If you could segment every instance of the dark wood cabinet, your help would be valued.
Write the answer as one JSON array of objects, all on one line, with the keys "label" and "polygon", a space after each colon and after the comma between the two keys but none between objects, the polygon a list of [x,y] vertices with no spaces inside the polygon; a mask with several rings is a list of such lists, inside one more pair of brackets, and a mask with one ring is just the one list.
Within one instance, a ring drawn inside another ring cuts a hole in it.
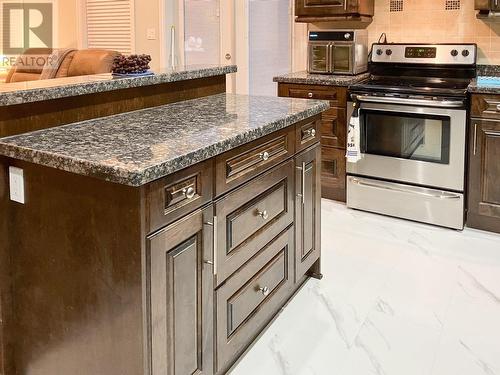
[{"label": "dark wood cabinet", "polygon": [[310,149],[303,152],[296,157],[296,192],[297,194],[295,222],[296,228],[295,275],[296,281],[299,281],[302,277],[313,265],[320,258],[320,252],[321,230],[320,226],[321,188],[321,147],[318,145]]},{"label": "dark wood cabinet", "polygon": [[468,203],[467,224],[469,227],[497,232],[500,233],[500,121],[472,119],[471,123],[469,147],[469,158]]},{"label": "dark wood cabinet", "polygon": [[374,13],[374,0],[295,0],[295,10],[296,20],[299,21],[311,22],[325,20],[325,21],[339,19],[360,19],[363,17],[373,17]]},{"label": "dark wood cabinet", "polygon": [[148,262],[147,281],[149,293],[151,352],[151,365],[152,375],[181,375],[190,374],[209,375],[213,374],[213,311],[211,307],[213,303],[213,228],[213,210],[211,205],[203,210],[199,210],[148,238],[148,249],[147,254]]},{"label": "dark wood cabinet", "polygon": [[319,85],[280,83],[278,85],[278,96],[283,97],[290,97],[329,100],[331,108],[322,113],[320,129],[322,150],[322,173],[321,177],[322,193],[323,198],[344,202],[346,201],[346,162],[345,158],[346,150],[347,128],[347,88],[328,85]]},{"label": "dark wood cabinet", "polygon": [[[206,375],[224,375],[308,277],[320,277],[320,254],[321,154],[320,139],[321,115],[316,115],[139,187],[126,186],[21,161],[0,157],[0,211],[8,212],[9,222],[0,224],[0,236],[9,234],[16,242],[0,240],[0,372],[9,375],[33,372],[42,375],[79,373],[80,368],[91,374]],[[25,170],[26,205],[20,206],[9,200],[7,186],[9,164]],[[56,358],[47,354],[54,347],[64,347],[64,353]]]}]

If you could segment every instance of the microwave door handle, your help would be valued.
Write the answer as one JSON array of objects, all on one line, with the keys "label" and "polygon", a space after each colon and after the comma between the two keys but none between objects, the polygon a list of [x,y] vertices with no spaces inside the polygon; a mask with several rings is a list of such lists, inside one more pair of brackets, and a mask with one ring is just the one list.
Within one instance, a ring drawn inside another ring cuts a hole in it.
[{"label": "microwave door handle", "polygon": [[334,72],[334,66],[333,49],[334,47],[332,43],[328,44],[327,54],[328,58],[328,67],[327,69],[329,74]]}]

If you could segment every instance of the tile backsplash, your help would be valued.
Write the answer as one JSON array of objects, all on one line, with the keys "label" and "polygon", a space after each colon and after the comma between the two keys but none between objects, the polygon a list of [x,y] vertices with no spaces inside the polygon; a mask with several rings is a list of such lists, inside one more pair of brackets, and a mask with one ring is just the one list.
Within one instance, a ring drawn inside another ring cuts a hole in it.
[{"label": "tile backsplash", "polygon": [[487,22],[477,19],[473,0],[403,0],[402,11],[391,11],[394,7],[394,0],[375,0],[375,14],[373,22],[368,26],[370,44],[378,41],[380,34],[385,32],[389,42],[437,43],[454,42],[477,43],[479,52],[479,64],[500,64],[500,16],[496,22]]}]

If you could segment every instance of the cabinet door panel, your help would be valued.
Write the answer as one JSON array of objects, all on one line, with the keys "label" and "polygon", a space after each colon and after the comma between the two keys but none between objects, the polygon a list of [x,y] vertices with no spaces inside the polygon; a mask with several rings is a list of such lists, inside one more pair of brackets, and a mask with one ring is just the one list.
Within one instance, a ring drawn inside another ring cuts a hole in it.
[{"label": "cabinet door panel", "polygon": [[205,261],[213,261],[213,232],[205,223],[213,220],[212,207],[198,211],[164,229],[148,239],[148,284],[150,292],[150,329],[153,375],[213,374],[213,369],[213,311],[213,268]]},{"label": "cabinet door panel", "polygon": [[322,117],[321,126],[321,145],[326,146],[341,148],[346,148],[347,127],[346,112],[346,108],[331,108],[324,112]]},{"label": "cabinet door panel", "polygon": [[469,180],[469,193],[468,226],[476,228],[500,232],[500,121],[472,121],[472,127],[470,145]]},{"label": "cabinet door panel", "polygon": [[296,181],[297,200],[296,207],[296,271],[295,280],[298,281],[311,267],[318,259],[320,255],[320,230],[321,182],[320,178],[321,174],[321,147],[318,145],[297,156],[296,161],[297,174]]},{"label": "cabinet door panel", "polygon": [[324,17],[333,17],[353,15],[358,15],[373,16],[374,12],[374,0],[295,0],[295,14],[299,17],[315,17],[319,18]]},{"label": "cabinet door panel", "polygon": [[322,147],[322,196],[325,198],[345,202],[346,200],[346,168],[345,149],[340,149],[328,147]]}]

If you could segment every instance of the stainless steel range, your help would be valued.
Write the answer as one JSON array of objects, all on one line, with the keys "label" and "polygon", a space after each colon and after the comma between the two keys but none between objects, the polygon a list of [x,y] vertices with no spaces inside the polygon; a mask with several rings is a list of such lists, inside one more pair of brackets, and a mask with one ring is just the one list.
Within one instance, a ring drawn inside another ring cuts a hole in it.
[{"label": "stainless steel range", "polygon": [[347,163],[347,207],[370,211],[462,230],[464,223],[464,193],[467,113],[467,87],[475,74],[477,47],[473,44],[410,45],[406,44],[373,44],[369,69],[372,75],[371,79],[350,87],[351,99],[349,106],[349,118],[353,114],[353,102],[359,105],[361,160],[356,163]]}]

